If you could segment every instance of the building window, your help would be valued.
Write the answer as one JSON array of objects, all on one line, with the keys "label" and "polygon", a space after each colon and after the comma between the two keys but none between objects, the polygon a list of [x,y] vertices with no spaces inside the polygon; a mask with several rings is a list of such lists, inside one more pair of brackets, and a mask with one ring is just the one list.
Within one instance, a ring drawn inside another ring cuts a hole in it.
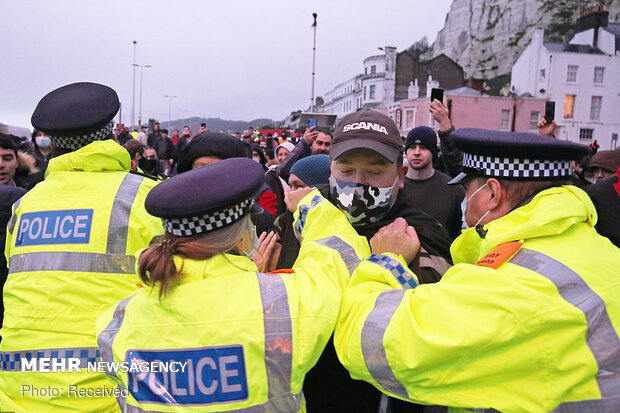
[{"label": "building window", "polygon": [[580,128],[579,133],[579,139],[582,140],[592,140],[594,129],[588,128]]},{"label": "building window", "polygon": [[594,70],[594,77],[593,82],[596,84],[603,84],[604,79],[604,75],[605,67],[595,67]]},{"label": "building window", "polygon": [[565,95],[564,116],[565,119],[572,119],[574,115],[574,107],[576,95],[572,95],[568,94],[566,95]]},{"label": "building window", "polygon": [[367,67],[365,67],[364,70],[365,73],[363,74],[367,75],[368,74],[367,71]]},{"label": "building window", "polygon": [[503,130],[509,130],[510,120],[510,110],[503,109],[501,112],[501,125],[500,129]]},{"label": "building window", "polygon": [[540,116],[540,112],[538,111],[531,111],[530,121],[530,125],[529,129],[533,131],[539,130],[538,129],[538,123]]},{"label": "building window", "polygon": [[376,65],[372,65],[371,68],[371,74],[375,74],[376,72]]},{"label": "building window", "polygon": [[410,108],[412,109],[406,109],[405,112],[405,127],[404,129],[408,130],[412,129],[415,125],[415,112],[416,112],[415,108]]},{"label": "building window", "polygon": [[541,69],[540,72],[540,80],[541,82],[545,80],[546,76],[546,69]]},{"label": "building window", "polygon": [[577,77],[578,67],[577,65],[568,65],[567,74],[567,82],[574,83],[577,81]]},{"label": "building window", "polygon": [[369,92],[369,99],[375,99],[375,85],[370,85]]},{"label": "building window", "polygon": [[600,115],[602,104],[602,97],[600,96],[592,96],[591,101],[590,116],[590,120],[593,121],[599,121],[600,119]]},{"label": "building window", "polygon": [[367,88],[368,87],[364,86],[363,97],[364,100],[366,100],[367,92],[366,94],[367,90]]}]

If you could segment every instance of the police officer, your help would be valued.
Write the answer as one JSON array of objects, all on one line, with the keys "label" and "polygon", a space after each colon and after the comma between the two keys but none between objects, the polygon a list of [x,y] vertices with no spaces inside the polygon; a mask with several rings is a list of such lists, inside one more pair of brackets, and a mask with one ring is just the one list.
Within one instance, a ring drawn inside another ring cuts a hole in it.
[{"label": "police officer", "polygon": [[[316,189],[306,188],[290,193],[288,200],[289,209],[294,210],[296,232],[302,241],[300,254],[293,269],[271,274],[260,273],[250,258],[258,244],[251,219],[254,202],[253,196],[264,182],[264,172],[259,164],[247,158],[231,158],[180,174],[158,185],[146,198],[146,209],[153,215],[161,217],[166,234],[156,239],[139,257],[139,271],[144,287],[106,312],[97,320],[98,340],[103,361],[129,362],[127,372],[110,373],[125,393],[120,403],[129,412],[207,412],[216,411],[297,412],[301,406],[303,377],[316,362],[333,330],[340,305],[341,293],[357,263],[370,253],[366,240],[358,236],[342,213],[322,197]],[[162,368],[131,372],[131,364],[147,364],[162,363]]]},{"label": "police officer", "polygon": [[[112,139],[112,120],[119,108],[118,96],[110,87],[92,83],[74,83],[52,91],[39,102],[32,116],[32,125],[51,137],[55,156],[49,163],[45,179],[14,205],[14,214],[7,228],[7,253],[9,273],[4,293],[5,314],[0,351],[0,405],[3,410],[22,412],[48,411],[53,412],[118,412],[115,398],[103,389],[112,390],[103,373],[87,372],[87,363],[99,360],[95,331],[95,320],[106,308],[135,291],[139,279],[135,273],[135,252],[148,244],[152,237],[163,232],[160,221],[145,212],[144,199],[156,182],[143,176],[129,173],[131,162],[128,152]],[[68,370],[69,364],[77,361],[81,372]]]},{"label": "police officer", "polygon": [[[588,150],[583,146],[538,135],[461,128],[451,135],[463,154],[463,172],[452,181],[465,185],[467,204],[464,218],[469,226],[451,247],[454,264],[438,284],[418,285],[417,276],[405,265],[420,245],[413,229],[402,220],[384,228],[371,241],[372,255],[358,266],[345,294],[334,339],[339,356],[354,378],[366,380],[387,394],[403,399],[458,408],[467,411],[537,412],[620,412],[620,250],[594,230],[598,215],[589,197],[579,188],[566,184],[572,173],[571,160],[580,158]],[[431,321],[426,314],[435,314]]]}]

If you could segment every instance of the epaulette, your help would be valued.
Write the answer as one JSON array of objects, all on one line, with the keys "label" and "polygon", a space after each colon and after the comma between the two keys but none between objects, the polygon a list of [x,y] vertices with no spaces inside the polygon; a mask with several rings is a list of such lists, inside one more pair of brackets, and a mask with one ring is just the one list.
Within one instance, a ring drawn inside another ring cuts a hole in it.
[{"label": "epaulette", "polygon": [[130,170],[129,173],[138,175],[157,181],[162,181],[164,180],[160,178],[156,176],[155,176],[132,170]]}]

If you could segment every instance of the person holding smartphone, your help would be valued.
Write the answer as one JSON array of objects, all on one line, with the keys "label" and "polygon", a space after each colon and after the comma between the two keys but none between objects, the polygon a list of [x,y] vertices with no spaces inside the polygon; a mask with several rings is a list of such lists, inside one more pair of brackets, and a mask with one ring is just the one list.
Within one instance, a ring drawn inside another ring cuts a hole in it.
[{"label": "person holding smartphone", "polygon": [[333,137],[331,132],[328,129],[316,127],[316,118],[314,123],[309,122],[302,139],[295,147],[281,164],[277,167],[277,173],[286,181],[288,181],[291,167],[299,160],[310,155],[329,154]]}]

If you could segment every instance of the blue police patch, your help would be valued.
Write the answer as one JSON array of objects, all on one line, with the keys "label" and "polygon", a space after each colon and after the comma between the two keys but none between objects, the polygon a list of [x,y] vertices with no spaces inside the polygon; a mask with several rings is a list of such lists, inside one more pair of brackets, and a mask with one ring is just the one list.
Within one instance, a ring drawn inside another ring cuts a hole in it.
[{"label": "blue police patch", "polygon": [[21,246],[55,244],[85,244],[89,243],[93,215],[93,209],[76,209],[72,210],[42,211],[21,214],[18,228],[15,246]]},{"label": "blue police patch", "polygon": [[171,405],[205,405],[217,403],[227,403],[245,400],[248,396],[248,390],[244,357],[242,345],[219,347],[208,347],[196,349],[164,350],[127,350],[125,361],[131,365],[147,362],[152,366],[155,362],[161,362],[162,368],[136,372],[129,370],[128,375],[128,388],[134,398],[139,402],[144,402]]}]

